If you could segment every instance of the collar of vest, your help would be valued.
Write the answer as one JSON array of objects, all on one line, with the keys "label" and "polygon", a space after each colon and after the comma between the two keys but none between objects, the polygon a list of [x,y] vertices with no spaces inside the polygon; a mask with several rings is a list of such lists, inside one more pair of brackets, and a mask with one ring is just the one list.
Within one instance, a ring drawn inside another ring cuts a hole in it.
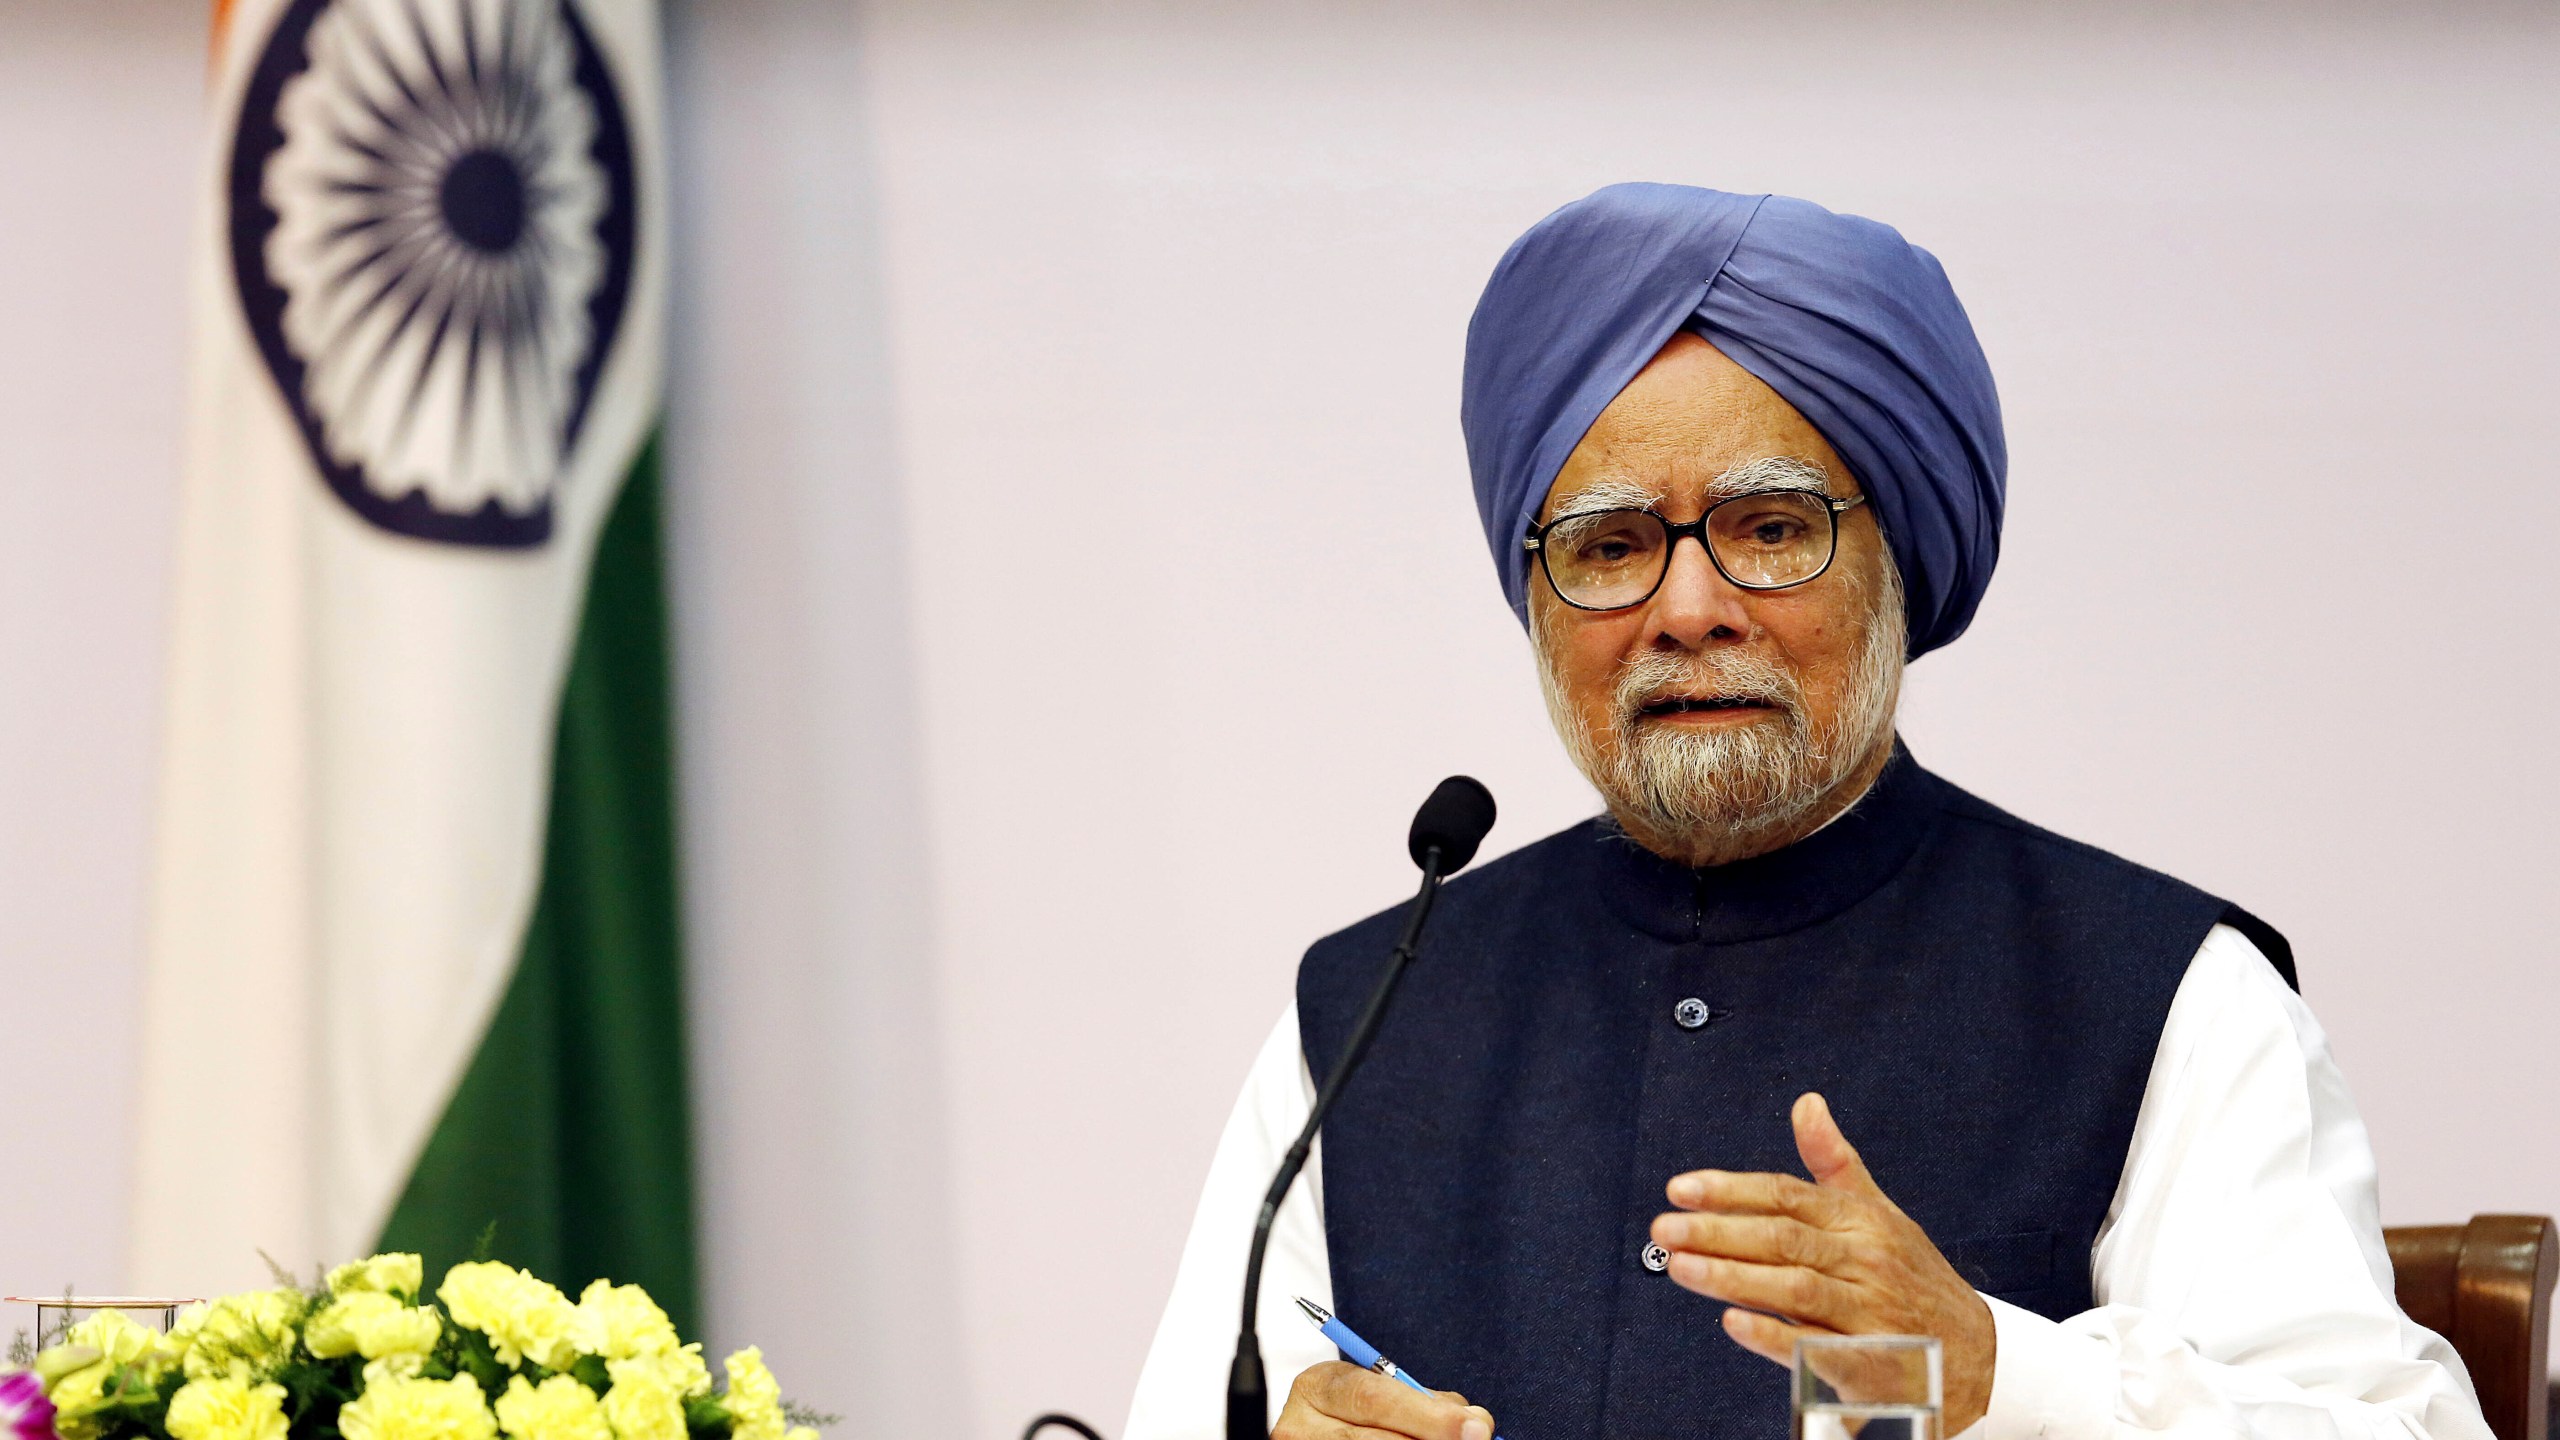
[{"label": "collar of vest", "polygon": [[1941,782],[1920,767],[1897,736],[1893,756],[1868,791],[1849,810],[1811,836],[1781,850],[1728,865],[1692,869],[1644,850],[1605,820],[1594,826],[1597,892],[1634,927],[1655,938],[1676,942],[1735,943],[1781,935],[1829,920],[1875,891],[1906,863],[1939,819]]}]

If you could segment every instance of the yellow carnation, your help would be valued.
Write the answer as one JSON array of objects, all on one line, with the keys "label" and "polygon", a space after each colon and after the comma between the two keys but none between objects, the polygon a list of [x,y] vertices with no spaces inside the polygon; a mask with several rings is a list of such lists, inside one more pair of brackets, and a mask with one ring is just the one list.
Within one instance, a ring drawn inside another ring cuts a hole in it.
[{"label": "yellow carnation", "polygon": [[[401,1358],[422,1362],[433,1350],[443,1331],[439,1317],[434,1308],[405,1306],[396,1295],[373,1291],[354,1291],[329,1302],[309,1319],[304,1332],[305,1344],[314,1356],[325,1359],[360,1353],[367,1361]],[[416,1374],[416,1365],[399,1367]]]},{"label": "yellow carnation", "polygon": [[786,1440],[786,1425],[778,1382],[764,1363],[759,1347],[750,1347],[728,1356],[723,1364],[729,1380],[724,1402],[730,1417],[733,1440]]},{"label": "yellow carnation", "polygon": [[529,1359],[549,1370],[567,1370],[577,1358],[571,1333],[578,1312],[560,1290],[526,1272],[495,1262],[472,1262],[453,1266],[436,1293],[456,1323],[487,1335],[498,1360],[512,1366]]},{"label": "yellow carnation", "polygon": [[362,1370],[365,1383],[369,1384],[384,1378],[410,1378],[423,1374],[430,1355],[424,1352],[407,1351],[382,1356],[367,1361]]},{"label": "yellow carnation", "polygon": [[623,1362],[626,1366],[652,1370],[682,1398],[708,1394],[712,1387],[710,1371],[701,1354],[702,1347],[698,1342],[677,1348],[657,1351],[631,1357]]},{"label": "yellow carnation", "polygon": [[603,1409],[617,1440],[688,1440],[680,1393],[656,1367],[640,1360],[607,1362],[612,1383],[603,1400]]},{"label": "yellow carnation", "polygon": [[101,1353],[92,1347],[70,1345],[66,1343],[48,1348],[36,1355],[31,1368],[48,1394],[62,1377],[99,1363]]},{"label": "yellow carnation", "polygon": [[282,1408],[287,1394],[281,1385],[271,1382],[253,1385],[237,1378],[219,1377],[187,1382],[170,1401],[165,1424],[174,1440],[285,1440],[289,1426]]},{"label": "yellow carnation", "polygon": [[377,1293],[401,1296],[413,1299],[420,1294],[423,1284],[422,1256],[408,1253],[386,1253],[341,1265],[330,1271],[326,1281],[330,1294]]},{"label": "yellow carnation", "polygon": [[55,1409],[53,1428],[58,1440],[89,1440],[101,1432],[96,1413],[107,1405],[106,1386],[117,1372],[108,1367],[93,1364],[72,1373],[55,1382],[47,1393]]},{"label": "yellow carnation", "polygon": [[599,1280],[590,1284],[579,1299],[572,1335],[578,1350],[608,1360],[639,1360],[650,1364],[681,1395],[700,1395],[710,1391],[710,1374],[700,1355],[700,1345],[682,1345],[672,1322],[642,1287]]},{"label": "yellow carnation", "polygon": [[49,1389],[64,1377],[93,1368],[110,1373],[122,1366],[139,1364],[154,1373],[173,1353],[163,1348],[162,1337],[116,1310],[102,1310],[63,1330],[60,1342],[35,1357],[34,1370]]},{"label": "yellow carnation", "polygon": [[48,1398],[55,1408],[54,1431],[59,1440],[89,1440],[101,1432],[100,1412],[151,1385],[150,1378],[103,1362],[94,1362],[64,1375],[49,1388]]},{"label": "yellow carnation", "polygon": [[324,1359],[336,1358],[355,1353],[357,1346],[351,1323],[360,1309],[371,1308],[362,1302],[380,1302],[397,1308],[398,1302],[394,1297],[360,1292],[355,1296],[338,1299],[323,1306],[310,1317],[304,1332],[304,1343],[313,1356]]},{"label": "yellow carnation", "polygon": [[131,1391],[152,1387],[173,1356],[157,1332],[138,1324],[119,1311],[100,1311],[66,1329],[62,1342],[37,1357],[35,1369],[56,1412],[55,1429],[61,1440],[87,1440],[99,1431],[96,1414]]},{"label": "yellow carnation", "polygon": [[201,1329],[210,1307],[206,1302],[197,1301],[181,1308],[164,1340],[174,1355],[182,1358],[189,1348],[196,1333]]},{"label": "yellow carnation", "polygon": [[468,1373],[446,1380],[388,1377],[367,1384],[362,1394],[339,1411],[339,1428],[346,1440],[495,1440],[496,1424],[476,1381]]},{"label": "yellow carnation", "polygon": [[511,1379],[508,1390],[496,1403],[499,1426],[514,1440],[613,1440],[602,1403],[585,1384],[567,1375],[554,1375],[536,1387],[519,1374]]},{"label": "yellow carnation", "polygon": [[253,1381],[266,1378],[291,1355],[298,1325],[309,1302],[298,1290],[276,1289],[229,1296],[184,1314],[169,1338],[184,1352],[184,1370],[190,1380],[224,1377]]},{"label": "yellow carnation", "polygon": [[64,1346],[93,1348],[109,1366],[119,1366],[142,1361],[160,1347],[162,1337],[158,1332],[135,1322],[120,1310],[101,1310],[68,1327],[63,1336]]},{"label": "yellow carnation", "polygon": [[590,1284],[579,1299],[574,1333],[579,1350],[611,1360],[678,1346],[678,1338],[671,1321],[642,1287],[597,1280]]}]

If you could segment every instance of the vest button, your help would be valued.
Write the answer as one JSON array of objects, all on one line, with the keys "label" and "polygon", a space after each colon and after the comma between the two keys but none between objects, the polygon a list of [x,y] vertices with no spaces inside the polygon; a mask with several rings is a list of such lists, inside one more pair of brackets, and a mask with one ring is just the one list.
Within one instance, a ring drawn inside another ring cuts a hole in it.
[{"label": "vest button", "polygon": [[1666,1249],[1657,1243],[1648,1241],[1641,1253],[1641,1262],[1645,1269],[1651,1272],[1660,1273],[1666,1271],[1669,1263],[1669,1254]]},{"label": "vest button", "polygon": [[1685,1030],[1697,1030],[1707,1025],[1714,1016],[1708,1003],[1696,997],[1688,997],[1677,1002],[1673,1008],[1672,1014],[1676,1024]]}]

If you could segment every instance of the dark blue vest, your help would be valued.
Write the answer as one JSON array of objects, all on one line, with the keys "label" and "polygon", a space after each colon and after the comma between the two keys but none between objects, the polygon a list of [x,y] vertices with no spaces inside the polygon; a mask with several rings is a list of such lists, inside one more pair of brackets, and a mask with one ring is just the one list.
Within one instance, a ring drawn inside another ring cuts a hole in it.
[{"label": "dark blue vest", "polygon": [[[1796,847],[1702,872],[1661,860],[1594,820],[1455,879],[1369,1057],[1330,1117],[1323,1140],[1323,1204],[1337,1311],[1414,1374],[1491,1408],[1508,1440],[1781,1440],[1788,1430],[1785,1372],[1735,1346],[1717,1327],[1721,1308],[1641,1263],[1667,1178],[1694,1167],[1803,1173],[1786,1116],[1800,1092],[1821,1090],[1881,1184],[1980,1290],[2057,1319],[2091,1306],[2090,1252],[2117,1185],[2166,1009],[2206,931],[2227,917],[2286,966],[2280,936],[2200,890],[2023,823],[1926,772],[1901,753],[1853,811]],[[1401,910],[1374,916],[1312,947],[1297,990],[1306,1056],[1318,1076],[1333,1065],[1390,947]],[[1710,1007],[1703,1027],[1674,1018],[1690,998]]]}]

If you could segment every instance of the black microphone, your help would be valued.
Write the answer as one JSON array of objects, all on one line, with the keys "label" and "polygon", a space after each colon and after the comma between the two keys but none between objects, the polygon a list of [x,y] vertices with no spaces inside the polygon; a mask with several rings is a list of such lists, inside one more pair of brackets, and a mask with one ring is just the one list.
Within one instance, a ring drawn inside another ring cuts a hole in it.
[{"label": "black microphone", "polygon": [[1318,1130],[1349,1075],[1357,1068],[1377,1030],[1394,989],[1411,961],[1442,881],[1468,864],[1497,817],[1494,799],[1484,785],[1461,774],[1441,781],[1417,812],[1408,837],[1409,852],[1424,874],[1400,937],[1342,1053],[1321,1086],[1307,1120],[1285,1156],[1258,1211],[1245,1277],[1240,1330],[1228,1385],[1226,1440],[1269,1440],[1268,1389],[1258,1342],[1257,1311],[1265,1255],[1278,1210],[1305,1163]]}]

